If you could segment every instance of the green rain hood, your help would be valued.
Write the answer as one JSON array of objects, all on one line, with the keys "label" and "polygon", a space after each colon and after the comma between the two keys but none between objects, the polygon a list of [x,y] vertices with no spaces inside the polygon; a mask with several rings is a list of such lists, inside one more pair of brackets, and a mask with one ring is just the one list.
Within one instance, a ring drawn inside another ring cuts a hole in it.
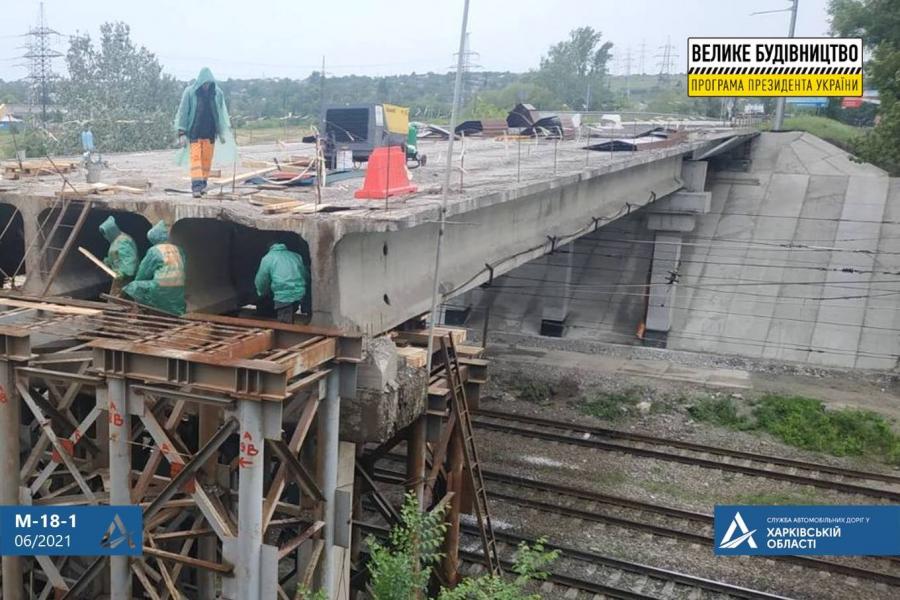
[{"label": "green rain hood", "polygon": [[269,251],[262,259],[255,278],[255,286],[259,297],[267,296],[271,291],[275,303],[284,304],[302,301],[306,294],[308,277],[306,268],[301,257],[296,253],[289,250],[284,244],[278,243],[272,245]]},{"label": "green rain hood", "polygon": [[[224,98],[224,94],[209,68],[203,67],[195,80],[184,89],[174,124],[175,131],[189,132],[196,113],[197,98],[196,91],[205,83],[215,83],[215,108],[217,119],[216,127],[220,138],[224,138],[224,142],[220,139],[216,139],[213,157],[213,164],[220,166],[231,166],[235,163],[237,154],[235,140],[230,124],[230,120]],[[176,162],[180,165],[185,166],[189,164],[189,147],[179,149],[176,155]]]},{"label": "green rain hood", "polygon": [[121,278],[125,277],[130,278],[134,276],[138,266],[138,250],[132,237],[120,230],[113,216],[109,216],[99,227],[100,232],[110,244],[107,254],[103,262],[117,273],[117,277]]},{"label": "green rain hood", "polygon": [[124,288],[123,292],[138,302],[172,314],[181,315],[186,311],[185,290],[185,257],[180,248],[168,242],[168,229],[163,221],[159,221],[147,234],[147,239],[154,245],[147,253],[141,262],[134,280]]}]

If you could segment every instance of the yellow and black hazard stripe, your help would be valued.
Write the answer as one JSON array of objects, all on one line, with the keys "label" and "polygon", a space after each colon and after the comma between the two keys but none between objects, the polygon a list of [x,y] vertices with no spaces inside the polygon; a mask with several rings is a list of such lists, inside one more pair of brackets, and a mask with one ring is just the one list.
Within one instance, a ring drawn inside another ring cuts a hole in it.
[{"label": "yellow and black hazard stripe", "polygon": [[862,75],[862,67],[690,67],[687,75]]}]

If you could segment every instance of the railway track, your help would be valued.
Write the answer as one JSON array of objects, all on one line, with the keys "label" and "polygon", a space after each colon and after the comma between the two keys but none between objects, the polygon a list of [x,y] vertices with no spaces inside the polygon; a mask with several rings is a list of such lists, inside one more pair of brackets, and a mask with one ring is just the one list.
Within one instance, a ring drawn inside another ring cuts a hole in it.
[{"label": "railway track", "polygon": [[[602,523],[675,539],[709,548],[713,546],[713,517],[708,514],[689,511],[607,494],[603,494],[550,482],[533,480],[484,469],[490,499],[517,505],[521,507],[594,523]],[[900,587],[900,575],[845,564],[808,556],[774,556],[770,559],[830,573]],[[404,473],[380,468],[376,470],[376,479],[399,485],[404,482]],[[654,522],[648,513],[671,520],[675,519],[683,523],[681,528]],[[887,569],[897,565],[898,561],[891,557],[868,557],[868,562],[883,562]],[[596,505],[617,507],[635,515],[614,514],[596,509]],[[395,456],[388,455],[384,458],[398,460]]]},{"label": "railway track", "polygon": [[[545,550],[558,550],[559,556],[541,591],[552,593],[550,597],[570,600],[593,599],[597,596],[623,600],[689,600],[719,599],[726,597],[748,600],[789,600],[783,596],[638,563],[609,557],[598,553],[545,542]],[[534,544],[535,540],[503,532],[495,532],[502,564],[505,570],[511,568],[515,552],[520,543]],[[468,549],[480,547],[477,527],[462,524],[461,531],[464,535],[460,550],[460,557],[464,562],[483,564],[482,552]],[[387,528],[354,521],[354,525],[367,533],[382,536],[387,534]],[[588,577],[574,577],[570,573],[586,573]]]},{"label": "railway track", "polygon": [[[900,491],[860,484],[864,481],[886,483],[900,488],[900,477],[881,473],[859,471],[817,463],[784,458],[622,431],[491,410],[481,409],[473,413],[475,427],[520,436],[623,453],[778,480],[876,498],[900,503]],[[780,466],[786,470],[776,470]]]}]

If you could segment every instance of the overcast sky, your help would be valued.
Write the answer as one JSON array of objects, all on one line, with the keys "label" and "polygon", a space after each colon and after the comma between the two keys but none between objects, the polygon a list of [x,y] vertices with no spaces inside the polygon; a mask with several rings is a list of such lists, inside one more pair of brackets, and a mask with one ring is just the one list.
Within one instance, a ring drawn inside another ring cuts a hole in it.
[{"label": "overcast sky", "polygon": [[[210,66],[217,78],[284,77],[302,78],[318,68],[324,54],[327,75],[376,75],[431,71],[446,72],[455,59],[463,0],[340,0],[333,2],[294,0],[44,0],[47,25],[67,36],[80,31],[96,36],[101,22],[119,20],[130,24],[134,41],[156,53],[167,71],[184,80],[194,77],[201,66]],[[542,54],[575,27],[590,25],[615,44],[613,72],[623,72],[627,48],[632,50],[632,72],[637,72],[643,42],[645,72],[658,72],[660,48],[669,36],[677,51],[676,70],[684,72],[687,36],[781,36],[787,33],[789,12],[752,16],[749,12],[787,8],[788,0],[624,0],[471,0],[469,23],[471,50],[479,53],[472,61],[485,70],[524,71],[536,67]],[[19,36],[37,23],[40,3],[36,0],[5,0],[0,25],[0,79],[17,79],[27,75],[21,56],[27,38]],[[800,0],[797,36],[822,36],[828,31],[826,0]],[[55,47],[64,52],[68,44],[65,36],[56,40]],[[56,61],[57,70],[63,70],[63,60]]]}]

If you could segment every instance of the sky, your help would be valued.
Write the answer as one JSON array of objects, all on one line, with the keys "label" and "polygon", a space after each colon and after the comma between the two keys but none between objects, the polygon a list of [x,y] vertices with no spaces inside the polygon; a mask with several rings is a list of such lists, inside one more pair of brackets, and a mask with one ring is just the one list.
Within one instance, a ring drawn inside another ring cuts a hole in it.
[{"label": "sky", "polygon": [[[202,66],[210,66],[217,78],[304,77],[320,67],[324,55],[326,75],[381,75],[450,70],[458,46],[463,0],[340,0],[334,3],[303,0],[270,0],[257,3],[239,0],[44,0],[47,25],[64,35],[55,40],[55,49],[65,52],[68,36],[77,32],[97,36],[101,22],[120,20],[130,25],[133,41],[156,54],[167,72],[181,79],[192,79]],[[587,24],[602,32],[605,40],[614,42],[612,72],[624,73],[627,50],[631,48],[631,72],[638,72],[643,43],[645,72],[657,73],[660,49],[670,39],[676,53],[675,70],[683,73],[686,65],[685,49],[687,37],[759,37],[787,35],[789,16],[788,12],[751,16],[750,12],[787,8],[788,0],[555,0],[543,2],[520,0],[471,0],[468,26],[472,63],[481,69],[521,72],[536,67],[549,46],[567,37],[570,30]],[[13,80],[28,75],[21,58],[27,38],[21,35],[38,23],[40,1],[32,0],[6,1],[0,23],[0,79]],[[814,37],[828,34],[827,0],[800,0],[796,36]],[[56,71],[64,72],[64,61],[55,61]]]}]

